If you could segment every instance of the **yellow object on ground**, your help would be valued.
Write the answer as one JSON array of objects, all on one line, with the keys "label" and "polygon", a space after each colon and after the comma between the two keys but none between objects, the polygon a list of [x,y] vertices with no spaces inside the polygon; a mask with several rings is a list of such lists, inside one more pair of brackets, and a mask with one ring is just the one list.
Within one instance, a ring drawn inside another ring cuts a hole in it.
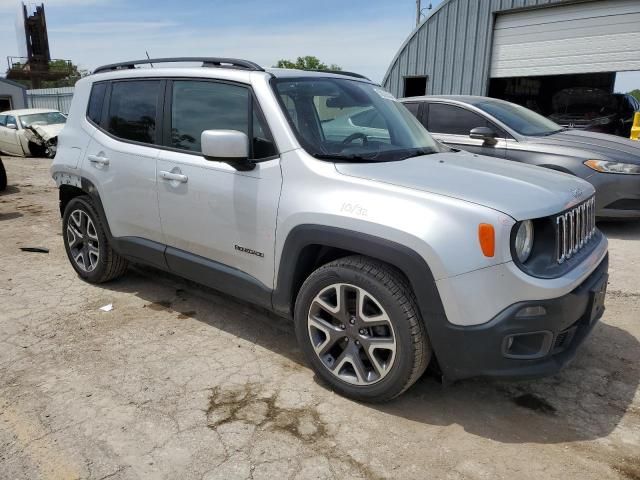
[{"label": "yellow object on ground", "polygon": [[632,126],[630,139],[634,140],[640,140],[640,112],[636,112],[634,118],[633,126]]}]

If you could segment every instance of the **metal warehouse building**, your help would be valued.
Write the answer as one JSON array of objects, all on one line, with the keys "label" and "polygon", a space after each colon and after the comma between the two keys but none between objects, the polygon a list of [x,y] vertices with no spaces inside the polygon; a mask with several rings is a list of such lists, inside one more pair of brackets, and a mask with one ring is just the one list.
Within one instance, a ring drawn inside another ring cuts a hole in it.
[{"label": "metal warehouse building", "polygon": [[546,110],[545,106],[537,103],[547,101],[558,90],[573,87],[595,87],[612,93],[617,72],[640,69],[640,0],[444,0],[412,33],[395,56],[383,80],[383,85],[398,97],[428,94],[461,94],[484,95],[507,99],[538,110]]},{"label": "metal warehouse building", "polygon": [[8,110],[26,108],[27,102],[26,88],[20,84],[4,78],[0,78],[0,112]]}]

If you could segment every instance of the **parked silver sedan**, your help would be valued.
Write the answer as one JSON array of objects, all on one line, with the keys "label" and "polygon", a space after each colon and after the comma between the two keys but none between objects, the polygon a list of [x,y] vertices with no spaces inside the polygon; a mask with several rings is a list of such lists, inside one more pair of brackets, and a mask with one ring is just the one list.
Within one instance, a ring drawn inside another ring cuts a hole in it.
[{"label": "parked silver sedan", "polygon": [[550,120],[524,107],[508,102],[492,98],[475,96],[427,96],[402,99],[405,105],[439,141],[451,147],[485,155],[537,165],[577,176],[591,182],[596,189],[597,214],[598,218],[640,218],[640,146],[631,140],[606,134],[564,128]]}]

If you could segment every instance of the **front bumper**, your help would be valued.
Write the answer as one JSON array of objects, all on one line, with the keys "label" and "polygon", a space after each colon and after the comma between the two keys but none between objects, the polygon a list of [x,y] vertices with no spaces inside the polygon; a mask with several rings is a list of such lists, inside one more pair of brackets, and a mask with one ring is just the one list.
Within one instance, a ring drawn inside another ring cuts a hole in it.
[{"label": "front bumper", "polygon": [[[608,254],[598,266],[581,284],[568,294],[553,299],[519,302],[509,306],[487,323],[473,326],[460,326],[449,323],[440,326],[436,336],[438,340],[438,363],[446,380],[456,380],[473,377],[532,378],[554,374],[566,365],[575,355],[577,350],[592,330],[604,311],[604,298],[608,276]],[[543,307],[547,314],[524,317],[516,315],[527,307]]]},{"label": "front bumper", "polygon": [[618,218],[622,219],[627,218],[640,218],[640,175],[631,175],[604,173],[596,173],[584,179],[592,183],[596,190],[596,201],[597,207],[596,216],[599,218]]}]

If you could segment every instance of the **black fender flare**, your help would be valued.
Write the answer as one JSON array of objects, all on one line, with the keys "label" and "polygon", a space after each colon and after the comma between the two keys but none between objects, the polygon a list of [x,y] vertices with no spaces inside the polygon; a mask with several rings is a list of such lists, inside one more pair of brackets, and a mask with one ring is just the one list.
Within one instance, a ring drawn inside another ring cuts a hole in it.
[{"label": "black fender flare", "polygon": [[[80,186],[75,183],[64,183],[59,187],[60,191],[60,200],[63,201],[63,194],[62,192],[64,187],[70,187],[77,192],[73,197],[83,194],[88,195],[101,218],[103,225],[105,226],[107,238],[111,241],[113,237],[109,225],[99,192],[96,186],[91,181],[84,177],[80,177]],[[65,214],[61,206],[61,216]]]},{"label": "black fender flare", "polygon": [[278,271],[276,287],[272,295],[272,310],[282,316],[291,318],[299,281],[298,273],[304,256],[304,248],[315,245],[336,248],[377,259],[396,267],[406,276],[415,295],[421,315],[437,356],[441,338],[439,333],[448,322],[435,280],[430,268],[424,259],[418,253],[404,245],[382,238],[356,231],[333,227],[307,224],[298,226],[291,230],[284,243]]}]

